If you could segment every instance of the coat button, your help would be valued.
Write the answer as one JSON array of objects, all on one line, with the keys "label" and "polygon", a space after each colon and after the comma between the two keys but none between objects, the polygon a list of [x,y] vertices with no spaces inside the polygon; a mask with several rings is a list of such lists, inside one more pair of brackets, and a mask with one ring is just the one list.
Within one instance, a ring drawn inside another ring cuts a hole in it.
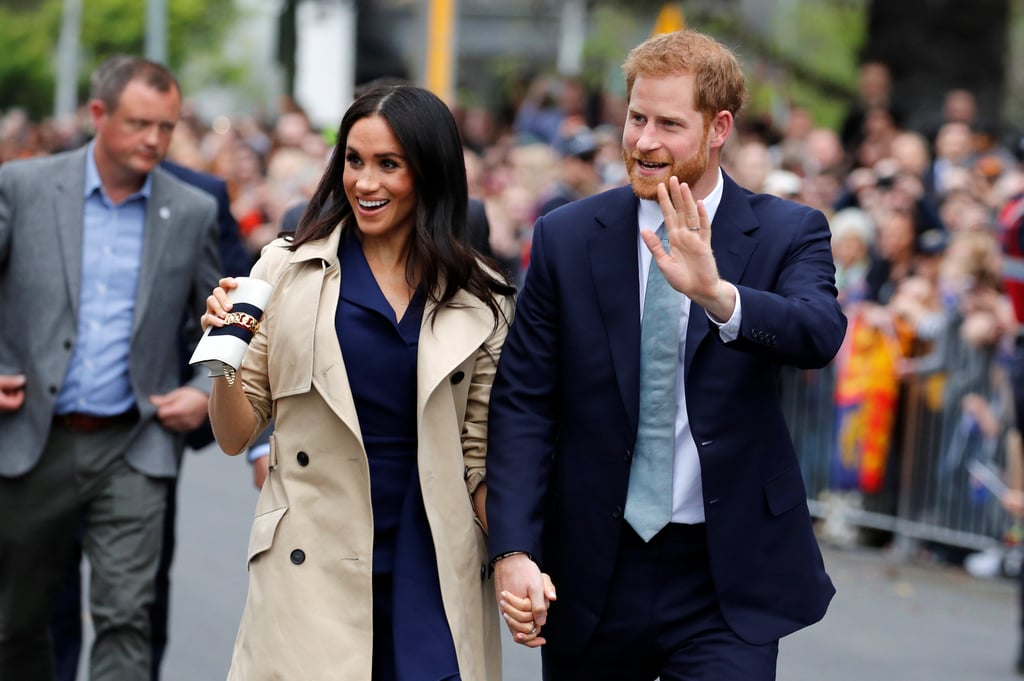
[{"label": "coat button", "polygon": [[299,451],[297,455],[297,461],[300,466],[307,466],[309,462],[309,457],[307,453],[303,451]]},{"label": "coat button", "polygon": [[305,554],[303,550],[299,549],[296,549],[291,552],[290,557],[291,562],[296,565],[301,565],[305,560]]},{"label": "coat button", "polygon": [[58,387],[55,385],[50,385],[48,389],[48,392],[52,395],[56,395],[58,392]]},{"label": "coat button", "polygon": [[487,568],[486,564],[482,564],[480,570],[481,581],[486,581],[487,577]]},{"label": "coat button", "polygon": [[70,339],[66,339],[63,344],[64,349],[67,350],[71,350],[73,346],[73,344],[71,340]]},{"label": "coat button", "polygon": [[622,516],[622,508],[620,507],[616,507],[616,509],[611,514],[613,519],[617,520],[621,518]]},{"label": "coat button", "polygon": [[632,454],[631,450],[627,449],[624,453],[624,461],[626,462],[630,462],[632,458]]},{"label": "coat button", "polygon": [[451,377],[451,383],[456,385],[462,382],[465,377],[464,372],[460,371],[456,371]]}]

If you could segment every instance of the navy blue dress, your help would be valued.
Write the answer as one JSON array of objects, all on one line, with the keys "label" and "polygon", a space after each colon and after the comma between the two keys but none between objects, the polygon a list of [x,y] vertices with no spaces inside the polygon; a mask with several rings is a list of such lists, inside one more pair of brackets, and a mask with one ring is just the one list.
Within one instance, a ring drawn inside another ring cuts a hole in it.
[{"label": "navy blue dress", "polygon": [[458,678],[458,666],[449,626],[443,610],[434,551],[417,472],[417,348],[425,301],[422,290],[417,290],[401,321],[397,319],[371,272],[353,229],[342,236],[340,247],[341,287],[335,323],[369,463],[374,532],[373,557],[373,594],[374,622],[373,681],[428,681]]}]

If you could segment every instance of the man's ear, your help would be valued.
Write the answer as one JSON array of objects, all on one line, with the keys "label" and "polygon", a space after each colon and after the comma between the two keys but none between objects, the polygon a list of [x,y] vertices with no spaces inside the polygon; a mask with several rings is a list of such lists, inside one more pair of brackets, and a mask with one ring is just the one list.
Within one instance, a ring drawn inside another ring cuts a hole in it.
[{"label": "man's ear", "polygon": [[105,105],[100,99],[93,99],[88,102],[88,108],[90,115],[90,121],[92,124],[92,128],[93,134],[98,129],[103,118],[108,113]]},{"label": "man's ear", "polygon": [[721,148],[724,144],[733,126],[734,120],[732,113],[726,110],[722,110],[717,113],[711,121],[708,140],[710,148]]}]

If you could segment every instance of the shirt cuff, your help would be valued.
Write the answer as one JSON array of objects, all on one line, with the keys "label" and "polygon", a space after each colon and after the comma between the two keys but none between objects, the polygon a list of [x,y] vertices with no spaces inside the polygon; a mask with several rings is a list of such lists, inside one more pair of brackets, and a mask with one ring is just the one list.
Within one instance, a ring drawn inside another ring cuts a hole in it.
[{"label": "shirt cuff", "polygon": [[705,314],[711,322],[718,328],[720,337],[723,342],[728,343],[736,340],[739,336],[742,315],[741,310],[741,300],[738,289],[730,282],[724,282],[734,289],[735,295],[735,306],[732,314],[726,322],[720,322],[707,313]]},{"label": "shirt cuff", "polygon": [[267,443],[254,446],[250,448],[247,453],[247,460],[251,463],[260,458],[269,455],[270,451],[270,445]]}]

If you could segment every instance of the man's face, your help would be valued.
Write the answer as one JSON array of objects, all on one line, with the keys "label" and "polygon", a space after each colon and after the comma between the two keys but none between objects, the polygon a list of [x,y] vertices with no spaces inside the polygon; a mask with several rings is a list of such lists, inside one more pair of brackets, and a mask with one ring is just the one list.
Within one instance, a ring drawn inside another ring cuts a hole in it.
[{"label": "man's face", "polygon": [[709,169],[710,149],[721,147],[726,135],[719,135],[713,120],[711,126],[706,125],[704,117],[694,106],[694,79],[690,73],[667,77],[638,76],[634,82],[623,132],[623,156],[629,178],[635,192],[640,198],[657,200],[657,184],[666,183],[673,174],[682,182],[688,183],[697,198],[705,196],[714,186],[717,178]]},{"label": "man's face", "polygon": [[133,80],[127,84],[115,109],[109,110],[101,101],[93,100],[90,105],[96,130],[96,148],[97,162],[102,170],[115,173],[121,178],[142,177],[149,173],[166,155],[180,112],[180,94],[174,87],[163,93],[140,80]]},{"label": "man's face", "polygon": [[601,179],[596,162],[596,153],[592,152],[584,156],[573,156],[563,159],[562,167],[566,182],[572,188],[584,196],[595,193],[599,190]]}]

